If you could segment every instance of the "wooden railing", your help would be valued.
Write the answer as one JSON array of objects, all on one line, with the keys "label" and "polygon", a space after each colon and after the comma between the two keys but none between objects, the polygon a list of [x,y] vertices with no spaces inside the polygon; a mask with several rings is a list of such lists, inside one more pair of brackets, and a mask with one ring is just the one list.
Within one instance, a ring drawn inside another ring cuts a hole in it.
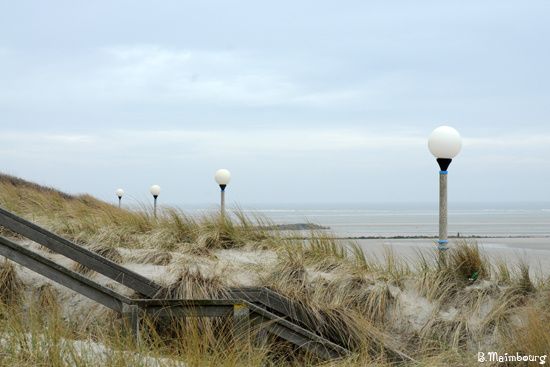
[{"label": "wooden railing", "polygon": [[0,255],[5,257],[105,306],[124,315],[134,333],[139,336],[140,319],[145,315],[153,317],[232,317],[234,327],[240,334],[254,326],[292,343],[325,359],[339,358],[349,354],[348,350],[316,334],[306,309],[297,305],[277,293],[265,288],[235,288],[230,291],[231,299],[217,300],[169,300],[156,298],[163,288],[151,280],[93,252],[9,212],[0,208],[0,226],[42,245],[143,295],[144,299],[135,299],[127,297],[57,263],[6,238],[0,236]]}]

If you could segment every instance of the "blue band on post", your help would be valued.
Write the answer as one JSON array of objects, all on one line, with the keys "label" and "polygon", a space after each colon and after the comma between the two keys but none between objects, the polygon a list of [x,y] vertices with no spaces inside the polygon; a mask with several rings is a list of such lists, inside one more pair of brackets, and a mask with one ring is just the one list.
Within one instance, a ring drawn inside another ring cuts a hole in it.
[{"label": "blue band on post", "polygon": [[449,241],[447,240],[438,240],[438,243],[441,244],[448,244]]},{"label": "blue band on post", "polygon": [[443,251],[448,250],[448,247],[444,245],[440,245],[442,244],[438,245],[438,250],[442,250]]},{"label": "blue band on post", "polygon": [[444,175],[448,174],[448,171],[440,171],[441,176],[442,175]]},{"label": "blue band on post", "polygon": [[441,250],[446,250],[449,248],[446,245],[448,244],[448,240],[438,240],[438,249]]}]

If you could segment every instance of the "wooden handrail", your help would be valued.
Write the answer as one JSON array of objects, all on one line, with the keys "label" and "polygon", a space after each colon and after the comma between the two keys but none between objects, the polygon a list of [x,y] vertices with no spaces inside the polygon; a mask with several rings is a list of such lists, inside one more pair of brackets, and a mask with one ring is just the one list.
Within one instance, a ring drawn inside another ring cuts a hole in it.
[{"label": "wooden handrail", "polygon": [[0,225],[20,235],[40,244],[57,253],[65,256],[105,276],[142,294],[147,297],[153,298],[161,290],[161,286],[151,280],[85,248],[57,235],[22,218],[1,208],[0,209]]}]

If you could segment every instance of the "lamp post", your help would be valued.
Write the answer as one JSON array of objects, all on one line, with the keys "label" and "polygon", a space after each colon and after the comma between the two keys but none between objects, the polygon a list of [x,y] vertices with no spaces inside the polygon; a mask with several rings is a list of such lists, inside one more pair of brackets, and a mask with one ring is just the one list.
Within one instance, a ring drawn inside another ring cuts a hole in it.
[{"label": "lamp post", "polygon": [[124,190],[120,188],[118,189],[117,189],[115,193],[116,193],[116,197],[117,196],[119,201],[118,202],[118,207],[121,208],[121,201],[124,194]]},{"label": "lamp post", "polygon": [[458,131],[451,127],[447,126],[440,126],[433,131],[430,136],[428,142],[428,146],[431,153],[435,156],[440,169],[439,219],[439,235],[438,246],[440,257],[440,261],[444,262],[444,251],[448,249],[447,244],[448,244],[447,221],[448,212],[447,201],[447,186],[448,168],[452,161],[452,159],[458,155],[462,147],[462,140]]},{"label": "lamp post", "polygon": [[161,189],[159,185],[152,185],[150,189],[150,192],[154,199],[154,217],[157,218],[157,199],[160,193]]},{"label": "lamp post", "polygon": [[230,172],[226,169],[219,169],[215,174],[215,180],[218,184],[220,186],[221,192],[221,215],[225,217],[225,189],[230,180],[231,176]]}]

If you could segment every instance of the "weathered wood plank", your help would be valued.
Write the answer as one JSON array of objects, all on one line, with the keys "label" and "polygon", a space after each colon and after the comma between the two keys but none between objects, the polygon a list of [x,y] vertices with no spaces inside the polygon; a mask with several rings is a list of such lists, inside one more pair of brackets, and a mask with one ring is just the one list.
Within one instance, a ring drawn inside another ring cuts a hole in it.
[{"label": "weathered wood plank", "polygon": [[221,306],[231,306],[240,301],[235,299],[133,299],[132,302],[137,305],[143,308],[153,306],[164,306],[168,307],[177,306],[212,306],[216,305]]},{"label": "weathered wood plank", "polygon": [[280,323],[269,322],[267,318],[266,321],[263,325],[267,328],[269,332],[290,342],[300,348],[302,348],[326,360],[332,360],[344,357],[348,353],[342,352],[334,348],[326,342],[316,340],[312,340],[305,336],[294,332],[290,332],[285,326]]},{"label": "weathered wood plank", "polygon": [[91,299],[107,307],[116,311],[121,312],[123,303],[130,303],[131,300],[117,293],[112,290],[94,282],[48,259],[6,239],[0,236],[0,255],[5,257],[62,285]]},{"label": "weathered wood plank", "polygon": [[191,317],[229,317],[233,315],[233,305],[210,305],[206,306],[196,305],[176,305],[171,307],[155,306],[148,306],[142,309],[146,315],[156,318],[168,318]]},{"label": "weathered wood plank", "polygon": [[296,345],[314,353],[325,359],[333,359],[342,357],[351,354],[348,350],[317,335],[295,324],[267,311],[264,309],[253,304],[249,304],[250,312],[261,318],[263,326],[267,328],[269,332],[290,342]]},{"label": "weathered wood plank", "polygon": [[141,275],[123,267],[85,248],[65,239],[5,210],[0,207],[0,225],[10,230],[34,241],[87,267],[112,279],[148,297],[152,298],[160,291],[161,287],[151,280]]},{"label": "weathered wood plank", "polygon": [[232,331],[234,339],[241,342],[245,342],[245,345],[248,345],[250,338],[250,310],[245,303],[235,303],[233,310],[233,329]]},{"label": "weathered wood plank", "polygon": [[275,310],[288,316],[290,320],[315,333],[318,333],[319,327],[316,319],[309,313],[307,309],[298,302],[293,301],[267,288],[263,288],[260,296],[263,301],[263,303],[267,308]]},{"label": "weathered wood plank", "polygon": [[138,306],[133,304],[131,305],[123,304],[122,309],[122,313],[125,331],[133,337],[137,345],[140,343],[140,314],[142,313]]},{"label": "weathered wood plank", "polygon": [[298,303],[293,301],[267,288],[259,287],[252,288],[234,288],[229,291],[233,298],[241,298],[253,303],[261,305],[267,309],[278,313],[282,315],[288,320],[297,323],[301,326],[310,329],[315,332],[317,332],[318,326],[305,308]]},{"label": "weathered wood plank", "polygon": [[350,354],[346,349],[321,337],[254,304],[245,300],[132,300],[138,305],[150,316],[162,318],[195,317],[224,317],[233,316],[236,323],[235,335],[248,335],[252,319],[255,325],[260,324],[262,329],[309,351],[318,355],[322,358],[331,359],[338,358]]}]

